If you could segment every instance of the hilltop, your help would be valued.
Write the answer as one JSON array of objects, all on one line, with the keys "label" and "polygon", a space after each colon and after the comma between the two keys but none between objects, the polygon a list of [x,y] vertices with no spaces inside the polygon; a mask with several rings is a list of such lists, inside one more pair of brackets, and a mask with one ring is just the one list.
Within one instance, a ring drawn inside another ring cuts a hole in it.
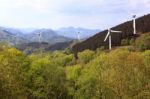
[{"label": "hilltop", "polygon": [[[115,46],[121,46],[121,41],[125,39],[127,39],[132,40],[130,39],[135,38],[139,36],[144,33],[150,32],[150,14],[149,14],[147,15],[146,15],[136,19],[137,35],[133,35],[133,25],[132,20],[130,21],[125,22],[116,26],[111,28],[111,29],[116,30],[122,31],[122,33],[120,34],[112,34],[112,44],[113,48]],[[107,33],[107,30],[103,30],[105,31],[100,32],[84,41],[77,44],[72,47],[73,52],[76,54],[79,52],[80,52],[87,49],[94,50],[98,49],[96,48],[104,47],[106,50],[108,47],[108,39],[105,43],[104,40],[104,39]]]}]

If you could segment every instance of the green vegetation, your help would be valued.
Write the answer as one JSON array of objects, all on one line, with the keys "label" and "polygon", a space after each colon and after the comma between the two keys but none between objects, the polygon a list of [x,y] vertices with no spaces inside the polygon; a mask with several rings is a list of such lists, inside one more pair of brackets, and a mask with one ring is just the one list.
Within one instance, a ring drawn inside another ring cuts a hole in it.
[{"label": "green vegetation", "polygon": [[[121,42],[122,47],[123,46],[126,46],[130,44],[130,40],[128,39],[123,39]],[[131,42],[132,42],[132,41],[131,40]]]},{"label": "green vegetation", "polygon": [[129,39],[128,38],[126,39],[122,39],[121,44],[123,46],[128,46],[130,50],[142,51],[149,50],[150,48],[150,33],[144,33],[146,34],[142,34],[138,37],[136,38],[138,39],[133,38]]},{"label": "green vegetation", "polygon": [[149,36],[143,36],[135,40],[135,45],[137,49],[143,49],[139,50],[132,51],[124,47],[115,49],[109,52],[105,52],[103,49],[98,49],[95,51],[86,50],[78,54],[79,59],[75,60],[70,50],[62,51],[49,52],[41,54],[35,53],[29,55],[25,55],[21,52],[4,44],[0,48],[0,98],[3,99],[150,99],[150,59],[149,40]]},{"label": "green vegetation", "polygon": [[147,49],[150,49],[150,34],[148,33],[146,34],[145,34],[140,37],[135,41],[135,45],[138,50],[143,51]]}]

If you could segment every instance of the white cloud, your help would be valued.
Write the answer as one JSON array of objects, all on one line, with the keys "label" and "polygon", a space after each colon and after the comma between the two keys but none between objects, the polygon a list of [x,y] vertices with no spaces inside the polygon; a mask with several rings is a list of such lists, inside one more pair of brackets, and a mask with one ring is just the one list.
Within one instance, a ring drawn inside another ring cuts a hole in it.
[{"label": "white cloud", "polygon": [[150,0],[127,0],[128,4],[126,8],[127,13],[131,16],[131,15],[136,14],[138,16],[139,16],[149,13],[150,11],[149,6],[150,8]]},{"label": "white cloud", "polygon": [[[35,26],[42,27],[54,27],[72,26],[93,27],[106,27],[110,25],[117,24],[124,18],[130,17],[128,13],[127,15],[127,12],[131,14],[136,13],[140,13],[141,16],[144,13],[148,13],[150,10],[149,11],[150,4],[150,0],[0,0],[0,13],[1,11],[0,18],[0,24],[5,24],[19,26],[32,26],[37,27]],[[118,20],[117,23],[116,24],[116,20]]]},{"label": "white cloud", "polygon": [[139,7],[137,6],[142,7],[150,7],[150,0],[128,0],[130,5],[130,6],[135,7]]},{"label": "white cloud", "polygon": [[19,8],[28,8],[39,11],[44,12],[48,12],[53,10],[58,11],[56,10],[60,10],[69,6],[73,6],[76,7],[74,6],[87,7],[93,7],[98,6],[103,3],[104,0],[0,0],[0,8],[6,9]]},{"label": "white cloud", "polygon": [[28,8],[29,9],[37,11],[45,12],[50,8],[48,7],[52,7],[53,6],[49,6],[49,0],[0,0],[0,8],[3,9],[24,9],[24,10]]}]

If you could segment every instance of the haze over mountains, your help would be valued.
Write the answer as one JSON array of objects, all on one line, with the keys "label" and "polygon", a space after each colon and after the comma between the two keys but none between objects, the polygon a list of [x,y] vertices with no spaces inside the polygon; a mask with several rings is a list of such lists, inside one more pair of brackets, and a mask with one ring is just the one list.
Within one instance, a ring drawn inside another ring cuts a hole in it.
[{"label": "haze over mountains", "polygon": [[27,28],[19,29],[14,28],[0,27],[0,39],[1,41],[5,41],[12,44],[16,44],[17,42],[22,43],[38,42],[39,41],[37,33],[41,32],[42,33],[42,37],[41,41],[44,42],[48,42],[46,43],[53,44],[63,42],[67,42],[73,40],[77,38],[77,32],[80,32],[81,39],[84,39],[89,37],[95,34],[101,30],[96,30],[80,28],[68,27],[70,28],[63,28],[56,30],[48,29],[42,28],[44,29]]},{"label": "haze over mountains", "polygon": [[61,28],[55,31],[57,32],[57,33],[66,37],[72,38],[76,39],[77,37],[77,33],[80,32],[80,38],[83,39],[90,37],[94,35],[99,32],[101,31],[98,29],[87,29],[79,27],[77,28],[71,27],[67,27],[69,28]]},{"label": "haze over mountains", "polygon": [[25,39],[23,34],[19,31],[15,29],[10,28],[8,29],[9,28],[0,27],[0,41],[10,43],[8,44],[15,45],[17,41],[21,43],[26,43],[29,41]]}]

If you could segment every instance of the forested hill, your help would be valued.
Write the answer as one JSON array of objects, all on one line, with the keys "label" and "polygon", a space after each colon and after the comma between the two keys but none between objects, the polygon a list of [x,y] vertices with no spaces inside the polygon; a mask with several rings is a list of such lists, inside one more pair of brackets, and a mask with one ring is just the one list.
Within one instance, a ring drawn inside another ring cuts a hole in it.
[{"label": "forested hill", "polygon": [[[108,48],[108,39],[105,43],[104,40],[104,39],[107,33],[107,30],[105,30],[103,31],[98,33],[92,37],[91,37],[84,41],[75,45],[74,45],[72,49],[74,53],[76,53],[82,51],[86,49],[94,50],[100,47],[105,46],[103,47]],[[112,46],[120,46],[121,44],[121,40],[124,39],[130,38],[134,37],[133,32],[133,22],[132,20],[121,24],[111,28],[114,30],[118,30],[123,32],[121,34],[117,33],[112,34]],[[147,15],[146,15],[136,19],[136,24],[137,32],[138,34],[145,33],[150,31],[150,14],[149,14]]]}]

